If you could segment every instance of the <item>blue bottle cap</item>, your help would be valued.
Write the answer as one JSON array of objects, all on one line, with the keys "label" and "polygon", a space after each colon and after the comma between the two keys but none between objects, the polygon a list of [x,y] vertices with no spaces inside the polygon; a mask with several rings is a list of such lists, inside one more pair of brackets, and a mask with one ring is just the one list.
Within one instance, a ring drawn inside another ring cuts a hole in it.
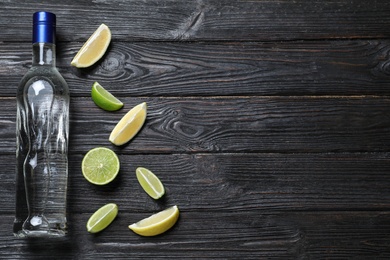
[{"label": "blue bottle cap", "polygon": [[33,43],[41,42],[46,43],[55,43],[56,31],[56,18],[55,14],[49,12],[45,12],[41,11],[42,12],[38,12],[34,13],[33,18]]}]

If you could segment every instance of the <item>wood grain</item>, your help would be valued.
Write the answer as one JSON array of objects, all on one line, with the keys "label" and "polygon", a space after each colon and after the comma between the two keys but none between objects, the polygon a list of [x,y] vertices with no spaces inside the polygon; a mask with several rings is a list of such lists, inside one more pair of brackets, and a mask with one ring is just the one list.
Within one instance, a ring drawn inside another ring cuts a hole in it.
[{"label": "wood grain", "polygon": [[[333,154],[273,154],[269,153],[239,154],[234,153],[222,154],[196,154],[150,155],[124,154],[117,150],[121,163],[121,170],[117,179],[112,183],[103,187],[92,185],[85,180],[81,172],[81,162],[84,154],[71,154],[69,176],[69,211],[75,214],[91,213],[105,203],[114,202],[119,204],[122,211],[129,212],[151,213],[170,205],[180,205],[185,212],[192,212],[200,214],[204,211],[225,214],[229,212],[246,212],[260,211],[268,214],[295,211],[342,211],[385,210],[390,207],[390,196],[387,191],[390,184],[389,153]],[[134,170],[140,166],[149,168],[159,177],[166,187],[166,196],[157,203],[142,190],[137,181]],[[3,156],[2,170],[11,174],[3,176],[0,187],[3,191],[2,213],[12,214],[14,207],[14,181],[14,164],[8,163],[13,161],[13,155]]]},{"label": "wood grain", "polygon": [[[154,237],[140,237],[131,232],[126,226],[148,215],[134,212],[129,213],[119,211],[119,215],[109,227],[101,233],[96,235],[88,234],[85,228],[85,222],[89,219],[89,214],[72,214],[69,238],[56,240],[31,240],[27,243],[22,240],[1,240],[0,258],[7,259],[23,259],[28,258],[33,254],[35,258],[44,259],[52,259],[53,255],[61,255],[61,259],[143,259],[147,258],[164,259],[168,256],[174,259],[233,259],[242,258],[247,259],[272,258],[283,259],[306,259],[321,258],[328,256],[341,259],[356,258],[368,258],[385,259],[390,257],[389,245],[390,219],[388,212],[358,212],[354,213],[346,212],[289,212],[282,214],[267,214],[260,210],[256,210],[224,213],[204,211],[200,214],[183,210],[177,224],[169,231],[162,236]],[[0,230],[6,231],[13,218],[5,215],[0,225]],[[76,243],[83,246],[79,249],[75,247]]]},{"label": "wood grain", "polygon": [[[325,255],[337,257],[370,256],[386,257],[390,254],[389,247],[390,216],[387,211],[389,207],[389,153],[336,154],[252,154],[144,155],[120,155],[122,165],[120,174],[113,184],[102,187],[92,185],[83,179],[80,169],[81,155],[70,155],[69,212],[69,237],[59,241],[28,241],[8,239],[3,241],[0,257],[23,258],[33,252],[36,257],[49,259],[53,253],[60,254],[64,259],[121,258],[170,256],[178,259],[187,258],[236,258],[255,259],[259,257],[276,257],[288,259],[292,257],[315,258]],[[176,226],[163,236],[148,238],[139,237],[127,229],[128,225],[173,204],[179,205],[181,216]],[[109,228],[97,235],[88,234],[85,229],[86,222],[95,209],[108,202],[118,203],[120,215]],[[157,202],[148,197],[136,182],[135,168],[140,165],[146,165],[158,175],[166,187],[166,196]],[[3,196],[1,203],[3,220],[0,225],[2,235],[11,232],[12,215],[13,187],[13,176],[9,174],[4,176],[0,185]],[[6,172],[12,171],[8,162],[13,160],[11,156],[2,156],[2,169]],[[75,240],[81,249],[75,248]]]},{"label": "wood grain", "polygon": [[149,1],[135,0],[130,1],[122,0],[111,1],[105,0],[88,1],[86,0],[74,1],[69,0],[60,2],[53,0],[38,3],[29,1],[17,0],[11,2],[1,1],[0,15],[5,22],[0,24],[3,41],[30,41],[31,25],[31,14],[35,11],[42,9],[55,12],[58,17],[58,35],[61,41],[85,41],[92,32],[103,22],[108,24],[114,33],[114,38],[123,41],[192,41],[197,40],[206,41],[213,40],[255,41],[285,40],[354,38],[388,38],[389,34],[387,26],[390,22],[389,12],[390,6],[387,1],[378,1],[372,2],[359,0],[349,1],[342,0],[330,1],[307,1],[303,0],[291,1],[286,0],[270,1],[250,0],[234,1],[230,0],[190,1],[153,0]]},{"label": "wood grain", "polygon": [[112,129],[125,112],[138,103],[145,101],[149,104],[147,121],[144,128],[134,141],[129,144],[126,150],[144,153],[179,152],[316,152],[343,151],[389,151],[390,142],[389,137],[390,122],[389,113],[389,99],[376,97],[359,97],[355,98],[333,97],[328,98],[318,97],[270,97],[262,98],[251,97],[247,98],[200,98],[184,99],[180,98],[132,99],[121,99],[127,105],[123,112],[114,115],[110,113],[104,114],[90,101],[88,107],[88,100],[75,100],[74,109],[72,114],[74,137],[71,141],[79,147],[88,148],[104,143]]},{"label": "wood grain", "polygon": [[[82,0],[44,1],[0,0],[0,166],[2,170],[0,186],[0,259],[173,259],[390,259],[390,148],[390,61],[390,1],[339,0],[314,1],[212,0],[181,1],[167,0]],[[68,204],[69,236],[58,240],[15,239],[12,235],[15,195],[15,94],[18,83],[31,64],[31,15],[40,9],[57,13],[57,65],[71,88]],[[90,184],[83,178],[80,167],[84,153],[97,146],[111,147],[121,159],[121,170],[114,182],[102,187]],[[104,21],[111,29],[113,38],[107,53],[96,65],[86,69],[77,69],[70,66],[70,61],[93,31]],[[143,100],[147,102],[149,111],[145,126],[132,142],[122,147],[115,147],[108,142],[109,133],[124,113]],[[147,238],[134,235],[126,226],[176,203],[182,214],[174,228],[161,236]],[[92,235],[85,231],[86,221],[96,209],[109,202],[118,203],[120,213],[114,223],[100,234]],[[155,172],[165,185],[167,193],[161,200],[155,201],[147,196],[137,182],[134,169],[142,165]],[[95,106],[90,97],[91,84],[96,80],[125,103],[125,108],[115,113],[105,112]]]},{"label": "wood grain", "polygon": [[[336,41],[324,42],[320,41],[275,43],[179,43],[131,43],[113,42],[106,55],[94,67],[87,69],[77,69],[70,66],[70,62],[82,44],[59,43],[57,59],[58,67],[70,86],[72,96],[89,96],[91,86],[94,81],[98,81],[104,86],[118,96],[192,96],[235,95],[389,95],[390,65],[389,59],[390,40],[372,40],[368,41]],[[19,44],[17,49],[10,43],[0,45],[0,52],[4,55],[0,56],[0,80],[3,95],[14,97],[16,87],[21,78],[31,65],[31,44]]]},{"label": "wood grain", "polygon": [[[121,149],[126,153],[193,153],[216,152],[322,152],[388,152],[390,145],[390,110],[390,99],[386,97],[339,97],[238,97],[234,98],[222,97],[194,98],[121,98],[126,107],[115,113],[106,112],[97,107],[90,98],[73,98],[71,104],[70,148],[72,152],[82,153],[99,145],[109,145],[108,136],[116,124],[127,111],[137,104],[145,101],[148,105],[147,121],[139,134],[129,144]],[[0,133],[1,140],[0,147],[3,153],[13,153],[15,145],[15,99],[5,99],[0,105],[2,111]]]}]

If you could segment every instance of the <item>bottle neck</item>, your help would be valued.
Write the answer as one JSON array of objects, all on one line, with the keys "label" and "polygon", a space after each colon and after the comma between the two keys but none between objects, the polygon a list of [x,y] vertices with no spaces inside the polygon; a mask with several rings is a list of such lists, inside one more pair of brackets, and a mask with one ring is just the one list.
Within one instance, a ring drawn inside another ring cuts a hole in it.
[{"label": "bottle neck", "polygon": [[33,46],[33,57],[32,66],[50,66],[55,67],[56,65],[56,55],[55,44],[51,43],[45,43],[39,42],[41,43],[34,43]]}]

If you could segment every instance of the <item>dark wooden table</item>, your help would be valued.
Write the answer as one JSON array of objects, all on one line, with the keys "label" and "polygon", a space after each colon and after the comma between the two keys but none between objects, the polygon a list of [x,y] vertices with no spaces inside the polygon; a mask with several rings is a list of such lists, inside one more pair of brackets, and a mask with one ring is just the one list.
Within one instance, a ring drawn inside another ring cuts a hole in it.
[{"label": "dark wooden table", "polygon": [[[0,0],[0,161],[1,171],[0,194],[0,259],[217,259],[390,259],[390,1],[358,0],[263,1],[259,0],[196,0],[192,1],[142,0],[49,1]],[[57,16],[57,65],[70,86],[71,98],[69,195],[68,200],[69,234],[64,240],[20,240],[12,236],[15,194],[15,141],[16,89],[19,81],[31,64],[31,16],[37,10],[53,11]],[[118,153],[122,164],[119,177],[110,185],[99,187],[90,184],[83,178],[80,167],[82,158],[87,151],[98,146],[110,147]],[[88,37],[103,22],[111,28],[113,38],[107,53],[95,66],[87,69],[77,69],[69,65],[71,60]],[[145,126],[129,145],[117,148],[109,143],[108,136],[117,121],[133,106],[144,101],[148,103],[149,111]],[[135,234],[126,226],[176,203],[182,214],[174,228],[161,236],[146,238]],[[110,202],[118,203],[119,216],[107,229],[96,235],[89,234],[85,227],[88,218],[98,207]],[[147,196],[136,181],[135,168],[142,165],[155,172],[165,184],[167,192],[163,199],[155,201]],[[90,97],[91,84],[96,80],[126,103],[125,108],[115,113],[105,112],[95,106]]]}]

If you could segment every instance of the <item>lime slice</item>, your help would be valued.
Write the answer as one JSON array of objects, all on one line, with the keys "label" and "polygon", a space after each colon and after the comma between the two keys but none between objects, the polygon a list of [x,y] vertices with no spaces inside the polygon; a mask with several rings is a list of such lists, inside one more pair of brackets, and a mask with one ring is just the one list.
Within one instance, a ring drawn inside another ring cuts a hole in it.
[{"label": "lime slice", "polygon": [[91,183],[98,185],[103,185],[108,183],[115,179],[118,173],[120,168],[120,164],[119,159],[115,152],[107,148],[102,147],[98,147],[91,150],[84,156],[82,163],[82,172],[85,178]]},{"label": "lime slice", "polygon": [[155,199],[159,199],[160,198],[164,195],[165,191],[164,187],[160,180],[159,179],[154,173],[147,169],[142,167],[138,167],[136,170],[136,175],[139,182],[142,187],[146,193],[150,196]]},{"label": "lime slice", "polygon": [[95,103],[96,105],[105,110],[110,111],[114,111],[118,110],[123,107],[123,103],[100,85],[98,82],[94,82],[91,92],[92,99]]},{"label": "lime slice", "polygon": [[143,125],[145,121],[147,113],[147,106],[145,102],[144,102],[132,108],[127,114],[126,113],[123,117],[117,124],[110,134],[109,141],[118,146],[125,144],[129,141],[136,135]]},{"label": "lime slice", "polygon": [[111,39],[111,32],[109,28],[105,24],[101,24],[97,29],[84,44],[78,52],[71,62],[71,65],[79,68],[83,68],[91,66],[95,63],[103,56],[107,49],[110,43]]},{"label": "lime slice", "polygon": [[118,209],[117,205],[113,203],[109,203],[98,209],[89,219],[86,226],[89,233],[96,233],[101,231],[111,224],[113,220],[114,220],[118,213]]},{"label": "lime slice", "polygon": [[163,233],[170,229],[177,221],[179,217],[179,210],[177,206],[174,206],[153,215],[129,226],[129,229],[142,236],[155,236]]}]

